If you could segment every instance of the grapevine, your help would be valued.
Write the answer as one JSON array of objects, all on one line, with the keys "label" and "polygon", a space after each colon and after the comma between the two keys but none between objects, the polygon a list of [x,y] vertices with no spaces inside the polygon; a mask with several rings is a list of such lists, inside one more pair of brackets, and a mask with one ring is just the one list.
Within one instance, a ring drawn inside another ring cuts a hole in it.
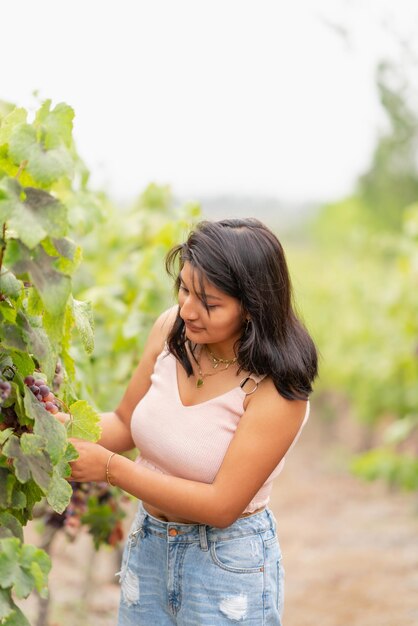
[{"label": "grapevine", "polygon": [[[35,590],[46,598],[50,559],[43,550],[24,543],[23,528],[36,512],[36,508],[43,501],[46,521],[56,515],[73,520],[78,515],[95,535],[95,544],[109,540],[112,533],[92,528],[90,510],[96,503],[113,502],[110,519],[116,529],[122,514],[114,496],[104,487],[74,486],[67,481],[71,473],[69,462],[77,457],[75,450],[68,440],[69,435],[96,441],[100,434],[98,413],[87,401],[78,399],[79,386],[71,352],[74,330],[78,332],[85,350],[91,354],[93,347],[92,306],[73,297],[72,277],[81,260],[81,248],[69,237],[71,209],[82,195],[84,203],[89,196],[84,166],[77,154],[72,137],[73,110],[65,104],[57,104],[53,109],[49,100],[40,106],[31,122],[25,109],[6,107],[6,115],[0,114],[0,451],[0,625],[5,626],[23,626],[29,623],[16,602]],[[59,410],[71,415],[66,427],[55,417]],[[74,507],[80,499],[80,487],[86,494],[86,503],[82,509]]]}]

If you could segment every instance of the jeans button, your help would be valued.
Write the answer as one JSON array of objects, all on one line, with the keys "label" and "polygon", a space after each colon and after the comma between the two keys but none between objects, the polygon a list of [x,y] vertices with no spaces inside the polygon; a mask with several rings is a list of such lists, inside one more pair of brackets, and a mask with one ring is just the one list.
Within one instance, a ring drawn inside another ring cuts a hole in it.
[{"label": "jeans button", "polygon": [[168,530],[168,534],[173,537],[177,536],[178,532],[175,528],[171,528]]}]

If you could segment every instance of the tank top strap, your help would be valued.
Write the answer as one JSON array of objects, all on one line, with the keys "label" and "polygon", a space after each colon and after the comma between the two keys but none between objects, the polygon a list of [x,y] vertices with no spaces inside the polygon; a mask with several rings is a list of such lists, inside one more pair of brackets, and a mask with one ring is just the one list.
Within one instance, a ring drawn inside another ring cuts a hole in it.
[{"label": "tank top strap", "polygon": [[267,376],[266,374],[259,376],[252,373],[248,376],[242,379],[239,385],[246,395],[250,395],[256,391],[258,387],[260,382]]}]

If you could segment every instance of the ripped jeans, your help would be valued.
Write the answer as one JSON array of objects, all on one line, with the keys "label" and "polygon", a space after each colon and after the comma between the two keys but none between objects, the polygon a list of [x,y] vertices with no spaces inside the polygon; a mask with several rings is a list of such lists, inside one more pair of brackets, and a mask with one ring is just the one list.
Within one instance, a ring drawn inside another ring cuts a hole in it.
[{"label": "ripped jeans", "polygon": [[254,626],[281,626],[284,575],[274,516],[268,508],[258,513],[238,520],[225,529],[199,524],[180,524],[162,521],[148,514],[140,503],[123,555],[120,577],[121,583],[121,598],[117,626],[224,626],[238,623]]}]

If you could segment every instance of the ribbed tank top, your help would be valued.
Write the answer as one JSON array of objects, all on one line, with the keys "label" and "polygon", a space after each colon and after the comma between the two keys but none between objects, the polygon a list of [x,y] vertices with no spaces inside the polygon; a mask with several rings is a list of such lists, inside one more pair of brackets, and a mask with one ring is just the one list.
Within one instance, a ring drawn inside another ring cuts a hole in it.
[{"label": "ribbed tank top", "polygon": [[[213,483],[244,411],[245,391],[239,386],[216,397],[192,406],[186,406],[181,401],[178,388],[177,359],[165,348],[157,358],[151,378],[151,386],[143,398],[139,401],[132,414],[131,429],[133,440],[139,451],[137,462],[150,469],[169,475],[206,483]],[[283,468],[285,461],[284,457],[243,512],[249,513],[264,506],[269,502],[273,479],[278,475]],[[296,442],[309,416],[309,401],[303,422],[287,453]]]}]

